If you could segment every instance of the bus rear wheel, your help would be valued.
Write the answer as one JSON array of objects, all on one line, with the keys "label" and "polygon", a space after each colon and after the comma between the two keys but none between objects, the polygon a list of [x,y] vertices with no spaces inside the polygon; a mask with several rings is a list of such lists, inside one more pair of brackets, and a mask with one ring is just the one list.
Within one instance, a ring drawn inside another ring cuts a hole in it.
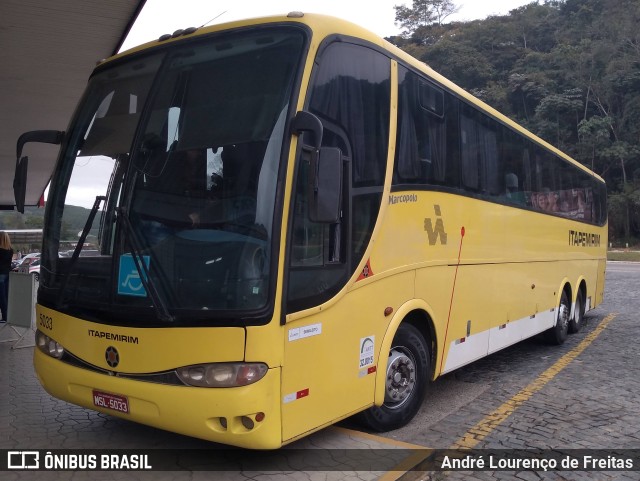
[{"label": "bus rear wheel", "polygon": [[567,338],[568,334],[570,319],[570,315],[571,309],[566,291],[563,290],[558,308],[556,324],[545,332],[545,336],[548,342],[552,344],[560,345],[564,343]]},{"label": "bus rear wheel", "polygon": [[374,406],[359,414],[359,421],[372,430],[382,432],[400,428],[408,423],[419,410],[425,395],[428,378],[430,358],[429,349],[421,332],[411,324],[403,323],[398,329],[392,343],[387,362],[385,381],[385,398],[383,406]]},{"label": "bus rear wheel", "polygon": [[584,295],[582,290],[578,290],[576,301],[574,317],[570,320],[568,328],[568,333],[578,333],[582,329],[584,322],[584,316],[585,308]]}]

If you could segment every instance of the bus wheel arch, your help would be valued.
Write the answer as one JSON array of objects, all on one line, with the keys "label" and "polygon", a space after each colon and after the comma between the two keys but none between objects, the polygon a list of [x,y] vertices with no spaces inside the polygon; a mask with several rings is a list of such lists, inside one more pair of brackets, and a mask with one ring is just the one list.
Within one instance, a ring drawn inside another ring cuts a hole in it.
[{"label": "bus wheel arch", "polygon": [[576,333],[580,331],[584,324],[584,316],[586,308],[587,291],[585,279],[582,279],[579,283],[578,287],[576,290],[576,298],[572,316],[569,322],[568,331],[570,333]]},{"label": "bus wheel arch", "polygon": [[376,385],[375,405],[359,414],[358,420],[372,430],[381,432],[399,428],[407,424],[415,415],[421,407],[427,388],[433,374],[433,328],[430,318],[425,311],[415,310],[400,316],[391,324],[381,346]]}]

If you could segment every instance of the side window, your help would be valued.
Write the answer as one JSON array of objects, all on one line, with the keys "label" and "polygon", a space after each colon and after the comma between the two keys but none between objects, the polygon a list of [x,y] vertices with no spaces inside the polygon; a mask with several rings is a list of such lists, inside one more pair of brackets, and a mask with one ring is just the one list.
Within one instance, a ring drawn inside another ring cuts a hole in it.
[{"label": "side window", "polygon": [[537,146],[529,145],[529,149],[532,153],[531,168],[532,169],[530,190],[527,194],[527,205],[539,211],[580,221],[601,225],[606,218],[606,187],[591,176],[574,165],[549,151]]},{"label": "side window", "polygon": [[500,193],[501,185],[498,161],[498,144],[496,130],[497,124],[485,116],[466,107],[462,109],[460,119],[462,175],[462,184],[465,189],[491,195],[496,195]]},{"label": "side window", "polygon": [[457,175],[455,167],[455,155],[457,149],[453,148],[457,115],[453,99],[440,88],[400,65],[399,70],[399,96],[398,129],[393,183],[398,184],[424,184],[457,186]]},{"label": "side window", "polygon": [[307,194],[308,165],[301,156],[298,161],[292,211],[292,222],[290,236],[288,298],[287,311],[292,312],[314,306],[328,300],[343,287],[364,255],[379,213],[387,161],[390,111],[390,62],[389,58],[369,48],[344,42],[336,42],[326,47],[319,56],[309,91],[308,110],[321,119],[324,129],[322,146],[339,148],[343,157],[343,206],[340,222],[331,225],[314,223],[309,220]]},{"label": "side window", "polygon": [[386,165],[389,126],[390,78],[390,62],[388,58],[368,48],[346,43],[334,43],[324,50],[319,60],[320,64],[314,79],[309,107],[311,112],[335,125],[345,133],[353,155],[352,178],[353,185],[359,187],[383,185]]},{"label": "side window", "polygon": [[528,151],[524,148],[525,142],[514,132],[504,127],[502,129],[502,141],[500,147],[500,162],[504,175],[503,184],[504,188],[501,200],[511,204],[523,205],[527,205],[527,195],[531,192],[530,181],[530,165]]},{"label": "side window", "polygon": [[393,173],[393,185],[417,185],[444,186],[507,204],[536,210],[601,225],[606,220],[606,186],[567,161],[527,139],[523,134],[510,128],[400,64],[398,68],[398,116],[395,159]]}]

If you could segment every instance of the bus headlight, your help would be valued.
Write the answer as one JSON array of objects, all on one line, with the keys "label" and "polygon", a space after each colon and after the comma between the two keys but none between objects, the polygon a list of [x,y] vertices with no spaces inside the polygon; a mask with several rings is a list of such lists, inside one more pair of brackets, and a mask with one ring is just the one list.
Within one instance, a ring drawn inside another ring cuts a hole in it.
[{"label": "bus headlight", "polygon": [[48,355],[57,359],[61,359],[64,354],[64,350],[63,346],[40,331],[38,330],[36,333],[36,345],[40,351]]},{"label": "bus headlight", "polygon": [[195,365],[178,368],[176,372],[181,381],[188,385],[202,387],[235,387],[248,385],[257,382],[267,373],[268,369],[267,365],[260,363],[212,363]]}]

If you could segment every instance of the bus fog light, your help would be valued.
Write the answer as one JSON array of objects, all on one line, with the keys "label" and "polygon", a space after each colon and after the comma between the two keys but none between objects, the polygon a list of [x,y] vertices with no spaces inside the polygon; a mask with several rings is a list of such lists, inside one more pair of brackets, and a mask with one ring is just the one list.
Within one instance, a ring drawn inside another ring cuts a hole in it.
[{"label": "bus fog light", "polygon": [[64,354],[64,350],[63,346],[40,331],[36,331],[36,345],[40,351],[48,355],[57,359],[62,358]]},{"label": "bus fog light", "polygon": [[246,416],[242,416],[241,419],[241,421],[244,427],[248,430],[252,430],[254,427],[254,421],[250,418]]},{"label": "bus fog light", "polygon": [[254,383],[263,378],[269,368],[264,363],[211,363],[181,367],[176,370],[176,372],[181,381],[188,385],[200,387],[235,387],[247,385]]}]

